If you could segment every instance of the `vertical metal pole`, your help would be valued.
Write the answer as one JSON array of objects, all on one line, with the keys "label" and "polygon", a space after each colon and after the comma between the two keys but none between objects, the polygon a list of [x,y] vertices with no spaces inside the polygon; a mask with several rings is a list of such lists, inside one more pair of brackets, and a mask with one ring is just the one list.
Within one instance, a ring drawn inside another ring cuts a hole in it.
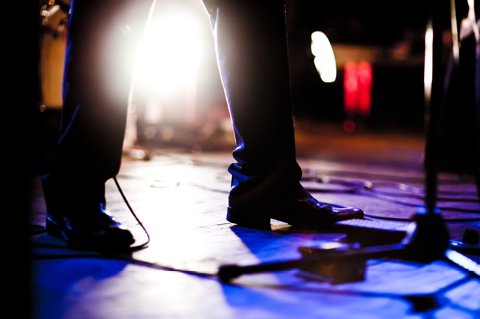
[{"label": "vertical metal pole", "polygon": [[[473,30],[476,30],[475,37],[476,41],[475,46],[475,98],[476,120],[476,148],[477,164],[475,176],[476,179],[477,195],[480,202],[480,32],[477,22],[477,27]],[[471,2],[472,7],[469,9],[474,11],[474,6],[473,8],[474,1]],[[474,23],[476,23],[478,18],[475,15]]]},{"label": "vertical metal pole", "polygon": [[413,217],[413,223],[404,240],[406,244],[405,253],[405,258],[422,262],[429,262],[443,258],[448,244],[449,236],[448,231],[439,211],[436,206],[437,188],[438,159],[441,155],[439,151],[439,110],[442,102],[443,94],[444,67],[443,58],[443,42],[442,37],[444,29],[444,14],[448,11],[449,0],[429,0],[430,15],[425,37],[425,72],[424,76],[425,86],[425,112],[426,136],[425,159],[425,209],[419,209]]},{"label": "vertical metal pole", "polygon": [[425,101],[426,123],[426,130],[427,138],[425,152],[425,174],[426,179],[425,184],[425,204],[428,213],[433,213],[436,207],[437,189],[438,157],[440,156],[439,149],[439,110],[441,105],[442,99],[444,72],[443,57],[443,42],[442,38],[445,22],[441,19],[445,17],[444,13],[448,12],[449,4],[448,0],[430,0],[430,19],[426,34],[426,54],[425,58],[426,64],[425,73]]}]

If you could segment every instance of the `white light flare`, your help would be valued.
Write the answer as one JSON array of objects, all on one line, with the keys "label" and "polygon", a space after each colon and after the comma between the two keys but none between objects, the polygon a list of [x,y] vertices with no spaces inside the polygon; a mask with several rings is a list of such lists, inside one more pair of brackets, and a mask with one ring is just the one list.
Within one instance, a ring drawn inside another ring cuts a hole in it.
[{"label": "white light flare", "polygon": [[161,95],[177,93],[179,89],[184,90],[196,77],[197,69],[200,62],[202,49],[200,36],[197,31],[198,31],[197,19],[186,11],[177,10],[168,12],[154,19],[145,31],[144,39],[137,56],[135,87],[146,94],[156,94],[160,93]]},{"label": "white light flare", "polygon": [[315,66],[322,80],[326,83],[331,83],[335,81],[337,73],[335,56],[330,42],[327,37],[324,33],[319,31],[312,32],[311,38],[312,42],[311,47],[312,54],[315,56],[314,61]]},{"label": "white light flare", "polygon": [[425,54],[424,77],[424,88],[425,98],[429,101],[431,97],[432,82],[433,74],[432,76],[433,68],[433,27],[429,21],[425,35]]}]

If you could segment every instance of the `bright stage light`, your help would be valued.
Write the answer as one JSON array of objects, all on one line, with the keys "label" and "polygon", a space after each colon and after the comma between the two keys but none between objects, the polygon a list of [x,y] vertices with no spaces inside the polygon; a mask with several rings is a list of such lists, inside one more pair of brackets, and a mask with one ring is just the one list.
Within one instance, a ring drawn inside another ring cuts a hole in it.
[{"label": "bright stage light", "polygon": [[184,90],[185,87],[191,84],[196,75],[197,69],[200,62],[202,49],[201,42],[201,38],[198,32],[197,18],[187,11],[178,10],[168,10],[162,15],[155,16],[151,24],[146,30],[144,35],[144,39],[137,56],[135,87],[146,94],[159,94],[163,95],[176,93],[179,89]]},{"label": "bright stage light", "polygon": [[329,40],[323,32],[317,31],[312,33],[311,37],[312,41],[311,48],[312,54],[315,56],[314,61],[315,66],[320,75],[323,82],[330,83],[336,80],[337,69],[336,71],[336,62],[333,50]]}]

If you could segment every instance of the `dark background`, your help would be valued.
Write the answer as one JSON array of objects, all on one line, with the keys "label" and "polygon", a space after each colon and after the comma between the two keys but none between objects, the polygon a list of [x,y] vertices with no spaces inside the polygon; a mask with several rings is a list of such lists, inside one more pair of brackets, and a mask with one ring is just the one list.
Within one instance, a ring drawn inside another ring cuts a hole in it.
[{"label": "dark background", "polygon": [[[301,0],[288,2],[289,39],[292,73],[292,83],[294,94],[294,109],[297,117],[323,121],[339,121],[346,117],[343,107],[343,68],[338,68],[337,79],[334,83],[322,83],[314,66],[310,50],[310,34],[315,31],[322,31],[327,35],[333,46],[340,44],[381,50],[382,54],[372,65],[373,74],[371,114],[362,120],[371,128],[397,127],[422,131],[424,123],[424,86],[423,82],[424,70],[424,36],[429,15],[429,3],[425,1],[408,1],[396,2],[372,0],[368,1],[317,1]],[[391,50],[401,42],[409,42],[410,50],[408,57],[401,61],[392,59]],[[445,21],[445,24],[450,22],[447,15]]]}]

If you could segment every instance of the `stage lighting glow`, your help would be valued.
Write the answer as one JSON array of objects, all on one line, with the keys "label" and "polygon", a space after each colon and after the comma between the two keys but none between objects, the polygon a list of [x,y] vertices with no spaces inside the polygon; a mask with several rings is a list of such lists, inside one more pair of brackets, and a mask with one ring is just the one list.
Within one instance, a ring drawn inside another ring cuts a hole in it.
[{"label": "stage lighting glow", "polygon": [[429,21],[425,35],[425,54],[424,77],[424,91],[425,97],[428,101],[431,96],[432,77],[433,63],[433,27]]},{"label": "stage lighting glow", "polygon": [[171,10],[166,13],[155,17],[145,32],[143,41],[138,54],[137,59],[135,85],[137,89],[150,94],[172,94],[192,83],[192,79],[196,77],[197,68],[200,62],[202,49],[200,36],[197,31],[198,27],[196,17],[192,17],[188,11],[175,10]]},{"label": "stage lighting glow", "polygon": [[372,72],[372,66],[367,62],[363,61],[358,63],[352,61],[345,63],[344,70],[344,105],[346,113],[350,116],[359,115],[366,116],[370,113],[371,103]]},{"label": "stage lighting glow", "polygon": [[312,54],[315,56],[314,61],[315,66],[322,80],[327,83],[335,82],[337,73],[336,66],[336,62],[333,50],[330,42],[327,37],[324,33],[319,31],[312,32],[311,38],[312,42],[311,47]]}]

